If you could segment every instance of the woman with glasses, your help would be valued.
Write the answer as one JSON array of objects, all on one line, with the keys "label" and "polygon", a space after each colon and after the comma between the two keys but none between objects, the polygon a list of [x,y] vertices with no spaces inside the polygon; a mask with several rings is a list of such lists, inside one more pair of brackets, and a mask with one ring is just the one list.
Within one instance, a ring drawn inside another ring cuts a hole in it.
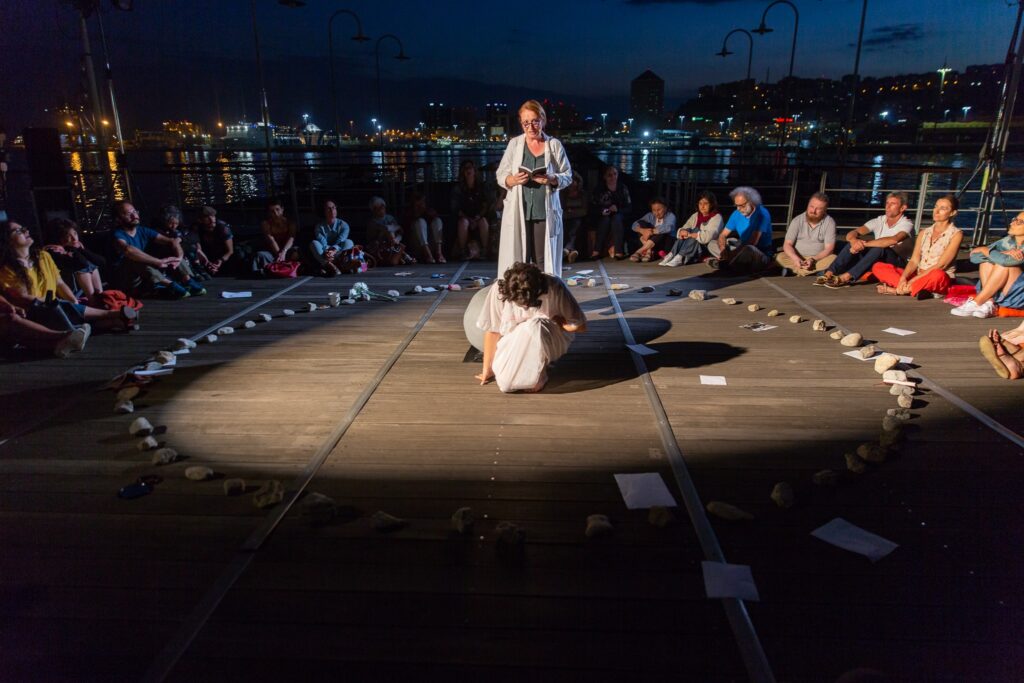
[{"label": "woman with glasses", "polygon": [[545,133],[546,113],[536,100],[528,100],[519,109],[519,118],[524,134],[511,139],[496,172],[496,181],[507,190],[502,214],[497,273],[500,277],[514,262],[533,262],[549,274],[560,278],[563,252],[562,211],[558,191],[572,183],[572,171],[562,144]]}]

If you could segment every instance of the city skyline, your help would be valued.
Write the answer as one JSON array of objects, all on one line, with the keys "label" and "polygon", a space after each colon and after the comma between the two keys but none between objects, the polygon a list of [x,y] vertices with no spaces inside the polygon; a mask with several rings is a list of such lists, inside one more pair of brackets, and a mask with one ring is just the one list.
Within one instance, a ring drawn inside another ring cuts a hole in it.
[{"label": "city skyline", "polygon": [[[746,65],[746,40],[734,35],[728,46],[735,54],[726,59],[715,56],[730,28],[754,28],[769,3],[740,0],[668,1],[565,2],[533,18],[456,1],[430,11],[435,16],[387,11],[400,4],[350,2],[371,39],[388,32],[399,36],[410,61],[394,61],[398,45],[381,45],[382,117],[388,125],[412,127],[424,103],[432,99],[479,106],[490,99],[515,100],[529,96],[574,101],[585,114],[608,111],[613,119],[628,116],[630,81],[648,68],[665,80],[665,108],[672,111],[704,85],[742,79]],[[195,0],[167,4],[138,0],[132,13],[114,11],[104,2],[104,18],[125,129],[152,127],[163,119],[182,118],[204,122],[258,119],[258,89],[247,1],[236,0],[209,7]],[[995,0],[970,2],[972,29],[959,30],[964,3],[929,2],[927,16],[919,17],[920,3],[898,0],[869,7],[861,63],[862,76],[930,71],[946,63],[952,68],[1003,61],[1013,9]],[[9,129],[50,123],[42,112],[78,95],[80,45],[72,12],[66,5],[46,0],[35,5],[7,7],[2,20],[9,30],[4,72],[12,74],[3,119]],[[290,124],[307,112],[324,128],[333,128],[327,74],[326,17],[337,7],[313,0],[294,10],[271,0],[256,0],[272,120]],[[796,76],[839,78],[852,70],[861,2],[809,0],[797,4],[801,13],[794,71]],[[376,111],[373,43],[350,42],[355,24],[341,16],[334,27],[342,121],[356,120],[356,129],[365,131]],[[794,15],[786,6],[775,6],[766,19],[775,32],[755,39],[752,77],[775,82],[787,72]],[[530,38],[532,34],[562,38],[545,42]]]}]

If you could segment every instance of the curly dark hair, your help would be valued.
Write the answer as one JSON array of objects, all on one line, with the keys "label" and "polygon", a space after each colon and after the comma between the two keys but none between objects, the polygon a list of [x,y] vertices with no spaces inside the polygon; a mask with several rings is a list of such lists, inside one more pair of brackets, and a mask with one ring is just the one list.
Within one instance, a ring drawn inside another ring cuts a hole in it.
[{"label": "curly dark hair", "polygon": [[[11,237],[14,226],[23,227],[14,221],[6,220],[0,222],[0,269],[10,268],[24,284],[26,288],[30,288],[31,284],[27,268],[20,262],[17,254],[11,246]],[[41,246],[34,241],[29,248],[29,258],[37,269]]]},{"label": "curly dark hair", "polygon": [[77,223],[67,218],[53,218],[47,223],[45,233],[47,242],[59,244],[70,231],[79,229]]},{"label": "curly dark hair", "polygon": [[549,282],[547,276],[535,265],[520,262],[516,262],[505,271],[503,278],[498,280],[496,285],[501,299],[526,308],[534,308],[540,306],[540,297],[549,290]]}]

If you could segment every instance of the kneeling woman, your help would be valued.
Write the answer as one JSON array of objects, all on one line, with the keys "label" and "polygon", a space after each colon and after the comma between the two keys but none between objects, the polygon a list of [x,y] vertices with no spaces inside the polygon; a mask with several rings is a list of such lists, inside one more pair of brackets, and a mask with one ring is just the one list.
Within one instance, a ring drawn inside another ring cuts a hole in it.
[{"label": "kneeling woman", "polygon": [[493,378],[502,392],[538,392],[547,382],[546,366],[567,352],[576,332],[585,332],[586,318],[575,299],[560,279],[544,273],[535,265],[517,262],[507,269],[491,289],[476,324],[484,333],[484,356],[482,372],[477,377],[483,385]]}]

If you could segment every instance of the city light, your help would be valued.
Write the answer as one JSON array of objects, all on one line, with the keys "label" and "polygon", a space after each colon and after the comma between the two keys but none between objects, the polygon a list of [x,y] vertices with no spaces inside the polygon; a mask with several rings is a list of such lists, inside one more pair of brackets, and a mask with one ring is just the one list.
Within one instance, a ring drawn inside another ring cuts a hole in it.
[{"label": "city light", "polygon": [[966,106],[962,107],[963,116],[963,120],[966,121],[968,113],[973,108],[970,106]]},{"label": "city light", "polygon": [[72,121],[68,120],[69,121],[65,121],[65,123],[68,128],[72,128],[74,127],[74,123]]}]

